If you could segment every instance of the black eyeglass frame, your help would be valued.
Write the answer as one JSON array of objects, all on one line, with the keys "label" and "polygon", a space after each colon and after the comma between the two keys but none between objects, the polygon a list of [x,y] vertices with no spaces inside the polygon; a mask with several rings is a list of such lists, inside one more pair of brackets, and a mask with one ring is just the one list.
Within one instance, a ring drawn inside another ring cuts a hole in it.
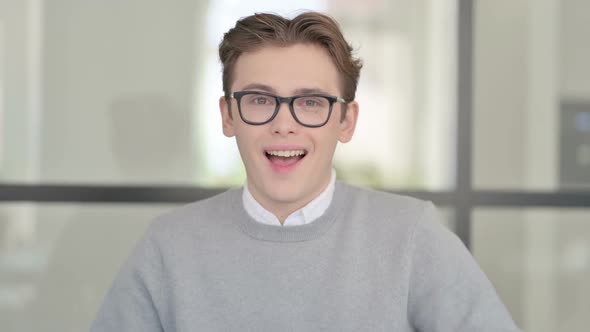
[{"label": "black eyeglass frame", "polygon": [[[236,100],[240,117],[244,122],[250,125],[263,125],[272,121],[278,113],[282,104],[285,103],[289,104],[290,113],[297,123],[305,127],[316,128],[324,126],[330,119],[334,104],[338,102],[339,103],[347,104],[346,100],[340,97],[317,94],[308,94],[289,97],[284,97],[278,96],[268,93],[256,91],[241,91],[237,92],[232,92],[229,97]],[[315,125],[303,124],[297,117],[294,108],[294,100],[302,97],[321,97],[327,99],[329,102],[329,109],[327,118],[323,123]],[[272,115],[268,120],[261,122],[254,122],[246,120],[242,114],[241,105],[241,98],[246,95],[250,95],[253,94],[257,94],[275,98],[276,102],[275,110]]]}]

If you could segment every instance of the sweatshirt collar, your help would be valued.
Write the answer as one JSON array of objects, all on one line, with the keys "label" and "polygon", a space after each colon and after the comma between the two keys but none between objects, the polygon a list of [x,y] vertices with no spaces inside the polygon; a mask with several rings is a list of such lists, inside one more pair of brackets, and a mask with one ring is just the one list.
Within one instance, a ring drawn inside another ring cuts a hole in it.
[{"label": "sweatshirt collar", "polygon": [[282,226],[277,217],[258,203],[249,191],[246,181],[243,187],[242,202],[247,213],[256,221],[263,224],[285,227],[288,226],[295,226],[304,225],[312,222],[324,214],[331,202],[333,197],[336,179],[336,172],[332,168],[330,181],[327,186],[316,198],[300,209],[293,212],[286,219]]},{"label": "sweatshirt collar", "polygon": [[341,219],[341,216],[350,204],[350,195],[351,187],[340,182],[336,181],[334,186],[333,199],[325,212],[318,218],[312,222],[295,227],[281,227],[261,223],[255,220],[246,211],[242,200],[243,188],[233,191],[230,196],[230,200],[228,203],[231,208],[227,209],[233,216],[231,217],[247,235],[258,240],[276,242],[297,242],[313,240],[320,237],[328,231],[334,223]]}]

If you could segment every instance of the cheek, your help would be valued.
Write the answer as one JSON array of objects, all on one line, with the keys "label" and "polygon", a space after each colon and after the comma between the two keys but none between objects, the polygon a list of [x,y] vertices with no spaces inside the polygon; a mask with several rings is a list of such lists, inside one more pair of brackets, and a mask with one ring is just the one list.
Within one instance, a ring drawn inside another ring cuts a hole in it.
[{"label": "cheek", "polygon": [[321,154],[325,156],[329,156],[333,154],[338,140],[338,133],[334,131],[328,131],[318,135],[314,135],[313,141],[314,139],[315,150],[319,152],[321,151]]},{"label": "cheek", "polygon": [[250,155],[251,156],[258,153],[259,149],[257,147],[257,137],[255,133],[248,130],[244,131],[241,127],[240,129],[236,130],[236,141],[241,155],[243,159],[251,159]]},{"label": "cheek", "polygon": [[326,127],[324,131],[323,131],[317,135],[316,141],[327,149],[331,149],[335,147],[337,141],[338,141],[340,133],[340,126],[339,122],[331,121]]}]

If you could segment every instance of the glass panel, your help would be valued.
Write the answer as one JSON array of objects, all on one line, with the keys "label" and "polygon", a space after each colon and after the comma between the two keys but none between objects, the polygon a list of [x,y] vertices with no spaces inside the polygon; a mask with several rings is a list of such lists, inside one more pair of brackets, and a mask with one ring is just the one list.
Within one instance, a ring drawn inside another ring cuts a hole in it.
[{"label": "glass panel", "polygon": [[544,332],[563,331],[586,331],[589,324],[588,309],[590,305],[590,288],[588,282],[590,278],[590,209],[560,209],[536,208],[534,209],[479,209],[474,212],[472,235],[473,253],[507,305],[517,323],[526,331]]},{"label": "glass panel", "polygon": [[590,10],[590,2],[583,0],[560,1],[556,0],[500,1],[477,1],[475,6],[474,111],[474,183],[476,187],[490,189],[546,190],[567,189],[590,189],[590,67],[588,63],[590,52],[586,41],[590,26],[587,14]]},{"label": "glass panel", "polygon": [[0,16],[0,181],[18,182],[194,184],[204,186],[222,186],[243,183],[244,173],[234,141],[222,136],[217,98],[222,94],[217,48],[223,34],[241,17],[263,9],[293,16],[303,8],[327,11],[339,20],[347,36],[365,62],[358,93],[361,115],[355,140],[337,151],[336,164],[339,176],[352,182],[384,187],[446,189],[454,183],[453,165],[455,92],[455,1],[424,0],[345,2],[332,0],[280,1],[257,0],[248,1],[220,0],[215,2],[183,0],[171,6],[163,2],[126,1],[73,3],[63,0],[45,6],[42,0],[23,1],[1,0]]},{"label": "glass panel", "polygon": [[21,332],[30,331],[86,331],[115,275],[123,261],[155,216],[173,208],[175,205],[141,205],[119,204],[115,205],[101,204],[84,205],[66,204],[4,204],[0,205],[0,319],[3,331]]},{"label": "glass panel", "polygon": [[456,1],[445,0],[441,1],[385,1],[351,2],[331,1],[331,11],[342,24],[344,30],[364,62],[357,98],[361,107],[358,127],[353,140],[345,145],[340,145],[336,157],[336,164],[342,172],[342,176],[352,182],[378,186],[416,188],[436,190],[448,189],[454,186],[455,103]]}]

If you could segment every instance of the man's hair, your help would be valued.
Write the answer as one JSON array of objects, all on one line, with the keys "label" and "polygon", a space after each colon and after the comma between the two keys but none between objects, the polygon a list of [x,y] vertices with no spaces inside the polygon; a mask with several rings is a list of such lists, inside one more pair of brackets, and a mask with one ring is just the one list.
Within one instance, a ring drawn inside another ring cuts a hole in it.
[{"label": "man's hair", "polygon": [[325,49],[330,55],[339,72],[341,78],[342,98],[348,101],[354,100],[362,63],[360,59],[353,57],[353,49],[344,38],[337,22],[329,16],[316,12],[305,12],[290,20],[284,17],[268,13],[259,13],[245,17],[237,21],[236,25],[225,34],[219,46],[219,55],[223,68],[223,88],[225,97],[229,99],[235,64],[241,53],[255,51],[265,46],[290,46],[298,43],[319,45]]}]

